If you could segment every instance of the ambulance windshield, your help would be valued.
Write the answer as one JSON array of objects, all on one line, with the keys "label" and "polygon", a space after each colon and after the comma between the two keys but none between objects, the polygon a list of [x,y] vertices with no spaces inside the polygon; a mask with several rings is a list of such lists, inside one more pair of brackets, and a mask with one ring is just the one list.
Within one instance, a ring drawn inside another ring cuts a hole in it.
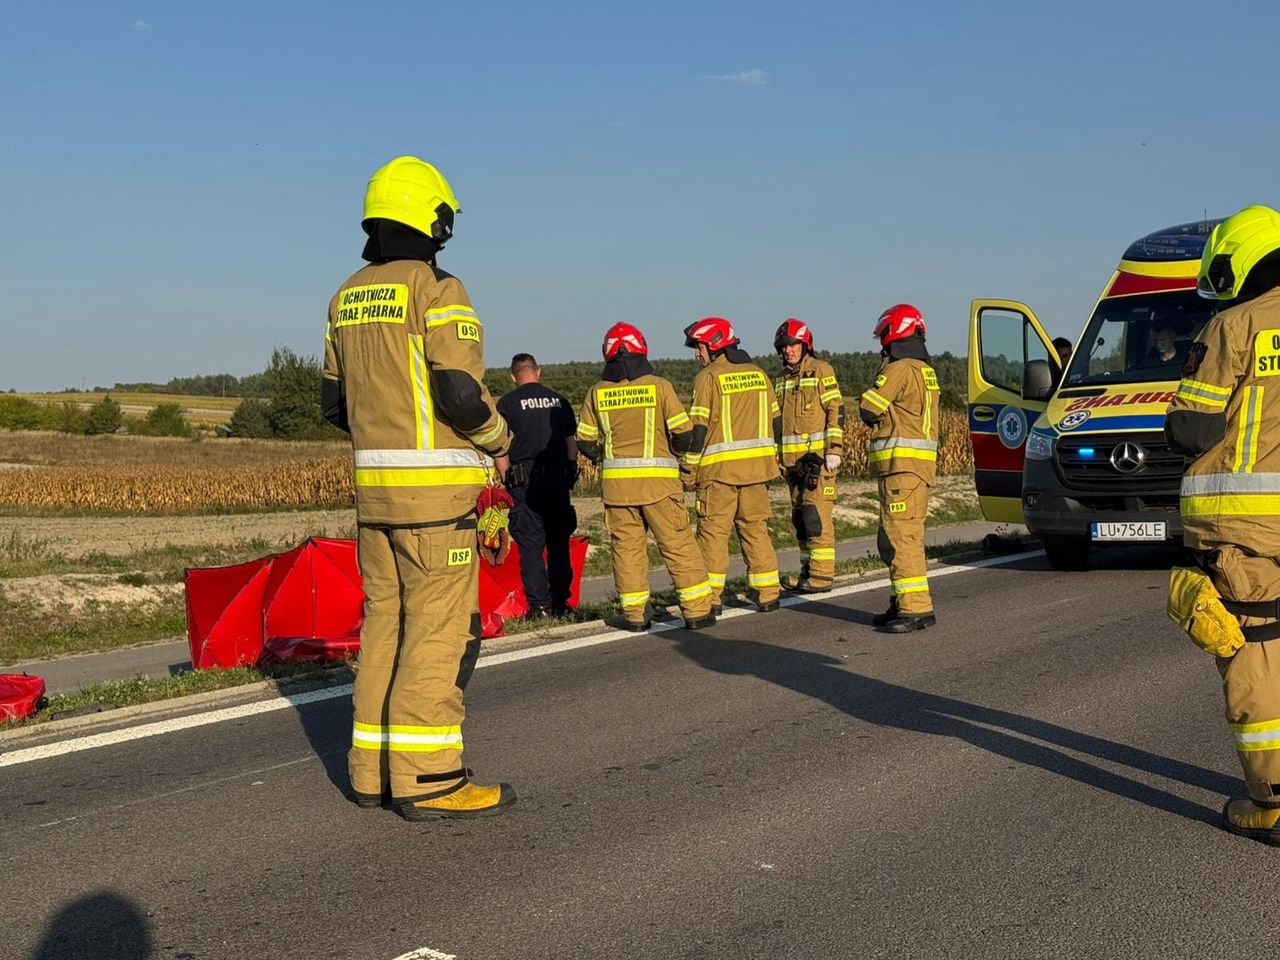
[{"label": "ambulance windshield", "polygon": [[1064,385],[1077,386],[1179,380],[1181,368],[1191,343],[1206,323],[1224,304],[1199,297],[1194,290],[1179,290],[1105,299],[1100,302],[1072,359]]}]

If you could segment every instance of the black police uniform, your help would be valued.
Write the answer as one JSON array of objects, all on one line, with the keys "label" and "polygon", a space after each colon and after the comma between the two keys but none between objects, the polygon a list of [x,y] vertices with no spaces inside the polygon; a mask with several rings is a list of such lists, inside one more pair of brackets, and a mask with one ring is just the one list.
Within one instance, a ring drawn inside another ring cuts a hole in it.
[{"label": "black police uniform", "polygon": [[573,580],[568,543],[576,527],[576,515],[569,495],[576,479],[577,465],[569,460],[566,440],[575,436],[577,425],[572,407],[568,399],[534,381],[520,386],[497,401],[497,409],[507,421],[513,435],[510,455],[511,468],[505,483],[515,503],[510,519],[510,530],[520,552],[522,582],[530,607],[558,613],[566,610]]}]

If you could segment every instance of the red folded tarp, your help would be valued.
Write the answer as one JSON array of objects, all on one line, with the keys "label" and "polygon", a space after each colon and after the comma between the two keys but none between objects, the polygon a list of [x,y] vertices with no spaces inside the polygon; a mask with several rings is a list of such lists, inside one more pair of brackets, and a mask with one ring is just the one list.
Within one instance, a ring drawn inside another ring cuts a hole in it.
[{"label": "red folded tarp", "polygon": [[24,718],[34,713],[45,692],[46,686],[42,677],[25,674],[0,674],[0,721]]},{"label": "red folded tarp", "polygon": [[[356,541],[311,538],[293,550],[231,567],[189,569],[185,577],[188,633],[193,665],[198,668],[243,666],[265,660],[280,662],[324,661],[349,657],[358,650],[364,600],[356,557]],[[505,618],[522,616],[529,611],[520,576],[518,551],[514,545],[504,563],[496,568],[480,562],[479,601],[484,637],[501,636]],[[573,576],[570,605],[576,608],[579,602],[581,575],[588,548],[587,537],[574,536],[569,544]]]},{"label": "red folded tarp", "polygon": [[279,662],[310,662],[347,658],[358,650],[360,629],[363,619],[362,581],[357,565],[355,540],[311,538],[292,550],[275,557],[266,587],[263,613],[264,659]]},{"label": "red folded tarp", "polygon": [[217,666],[226,668],[257,663],[262,653],[264,644],[263,617],[267,583],[274,557],[267,557],[232,566],[188,569],[185,577],[188,637],[192,663],[198,670]]}]

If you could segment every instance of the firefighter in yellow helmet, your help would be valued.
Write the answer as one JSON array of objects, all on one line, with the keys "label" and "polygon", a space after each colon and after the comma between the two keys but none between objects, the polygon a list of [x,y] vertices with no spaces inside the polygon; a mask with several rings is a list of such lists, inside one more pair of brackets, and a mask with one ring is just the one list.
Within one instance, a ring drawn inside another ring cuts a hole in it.
[{"label": "firefighter in yellow helmet", "polygon": [[1185,358],[1178,390],[1168,409],[1165,431],[1171,446],[1193,457],[1181,484],[1181,511],[1185,542],[1194,549],[1199,567],[1172,571],[1168,614],[1203,648],[1217,655],[1228,715],[1249,796],[1225,802],[1222,825],[1231,832],[1280,847],[1280,212],[1252,205],[1215,226],[1203,252],[1197,289],[1202,296],[1231,303],[1206,324]]},{"label": "firefighter in yellow helmet", "polygon": [[736,531],[748,573],[748,581],[761,613],[778,610],[780,586],[777,557],[767,525],[773,513],[767,483],[777,477],[776,452],[781,430],[781,415],[767,376],[738,345],[739,341],[729,320],[709,316],[685,328],[686,346],[693,348],[702,367],[694,379],[690,412],[694,435],[684,459],[688,479],[696,488],[697,516],[697,541],[708,570],[713,596],[713,612],[720,608],[729,565],[729,536]]},{"label": "firefighter in yellow helmet", "polygon": [[606,528],[610,539],[614,579],[627,629],[642,633],[652,625],[648,610],[650,593],[646,530],[652,533],[674,584],[687,629],[701,629],[716,622],[711,612],[712,592],[703,560],[694,539],[681,485],[677,456],[687,450],[692,434],[690,420],[669,381],[654,374],[647,358],[648,345],[641,331],[627,323],[617,323],[606,332],[602,350],[605,362],[602,380],[591,387],[584,400],[577,430],[579,451],[591,461],[600,463]]},{"label": "firefighter in yellow helmet", "polygon": [[450,238],[458,203],[447,181],[432,165],[405,155],[380,168],[369,182],[364,204],[365,266],[343,282],[329,304],[321,398],[326,418],[350,433],[354,450],[359,563],[366,596],[354,692],[354,727],[348,766],[355,802],[362,807],[378,807],[387,797],[406,820],[489,815],[516,800],[511,786],[475,784],[463,764],[463,693],[479,652],[476,502],[489,477],[489,456],[502,468],[511,437],[483,382],[483,328],[460,281],[436,266],[437,253]]},{"label": "firefighter in yellow helmet", "polygon": [[874,334],[881,342],[884,361],[874,386],[861,394],[860,417],[871,429],[868,459],[871,474],[878,479],[881,514],[878,540],[879,554],[890,570],[891,592],[889,608],[871,621],[880,632],[903,633],[924,629],[936,623],[928,585],[924,538],[930,487],[935,479],[938,442],[939,387],[925,344],[925,324],[919,310],[909,304],[898,304],[884,311],[877,322]]},{"label": "firefighter in yellow helmet", "polygon": [[783,362],[783,369],[774,386],[783,417],[778,459],[790,490],[792,523],[801,553],[801,567],[798,579],[783,583],[790,590],[802,593],[828,593],[834,584],[836,545],[833,517],[837,477],[845,446],[845,409],[833,367],[815,356],[812,329],[801,321],[790,317],[776,331],[774,345]]}]

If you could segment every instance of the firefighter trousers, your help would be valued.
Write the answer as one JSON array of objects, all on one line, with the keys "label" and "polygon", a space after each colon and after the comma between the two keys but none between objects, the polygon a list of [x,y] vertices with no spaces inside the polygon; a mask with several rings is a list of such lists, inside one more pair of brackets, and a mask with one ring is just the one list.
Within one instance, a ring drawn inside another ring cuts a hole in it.
[{"label": "firefighter trousers", "polygon": [[[1223,683],[1226,719],[1233,736],[1249,796],[1254,800],[1272,804],[1280,803],[1280,639],[1247,643],[1230,658],[1218,658],[1217,664]],[[1202,559],[1217,589],[1226,600],[1240,602],[1264,602],[1280,598],[1280,558],[1252,556],[1233,546],[1226,546],[1202,555]],[[1276,620],[1251,617],[1240,617],[1242,628],[1274,626]]]},{"label": "firefighter trousers", "polygon": [[699,619],[710,614],[711,592],[705,565],[691,530],[687,509],[681,496],[673,495],[650,504],[631,506],[605,505],[604,514],[612,552],[614,580],[625,618],[632,623],[643,623],[646,619],[646,606],[650,598],[649,569],[646,531],[652,533],[675,588],[682,613],[686,619]]},{"label": "firefighter trousers", "polygon": [[353,737],[348,759],[352,788],[361,794],[379,794],[389,788],[395,800],[405,800],[443,790],[459,779],[439,776],[462,768],[463,692],[480,651],[480,629],[475,517],[446,526],[406,528],[360,527],[358,534],[358,558],[365,596],[361,644],[355,667]]},{"label": "firefighter trousers", "polygon": [[767,485],[763,483],[741,485],[705,480],[697,483],[697,543],[707,568],[713,604],[720,605],[729,567],[729,536],[736,531],[747,568],[749,585],[761,605],[778,599],[780,591],[777,556],[769,533],[768,524],[772,511]]},{"label": "firefighter trousers", "polygon": [[900,613],[917,615],[931,613],[933,609],[928,586],[924,534],[928,510],[929,484],[915,474],[897,473],[879,478],[880,524],[877,539],[879,555],[889,568],[891,583],[891,598]]},{"label": "firefighter trousers", "polygon": [[788,483],[791,500],[791,519],[801,555],[800,578],[809,580],[817,586],[831,586],[835,580],[836,540],[833,522],[833,508],[836,497],[836,474],[824,470],[817,488],[812,490],[788,475]]}]

